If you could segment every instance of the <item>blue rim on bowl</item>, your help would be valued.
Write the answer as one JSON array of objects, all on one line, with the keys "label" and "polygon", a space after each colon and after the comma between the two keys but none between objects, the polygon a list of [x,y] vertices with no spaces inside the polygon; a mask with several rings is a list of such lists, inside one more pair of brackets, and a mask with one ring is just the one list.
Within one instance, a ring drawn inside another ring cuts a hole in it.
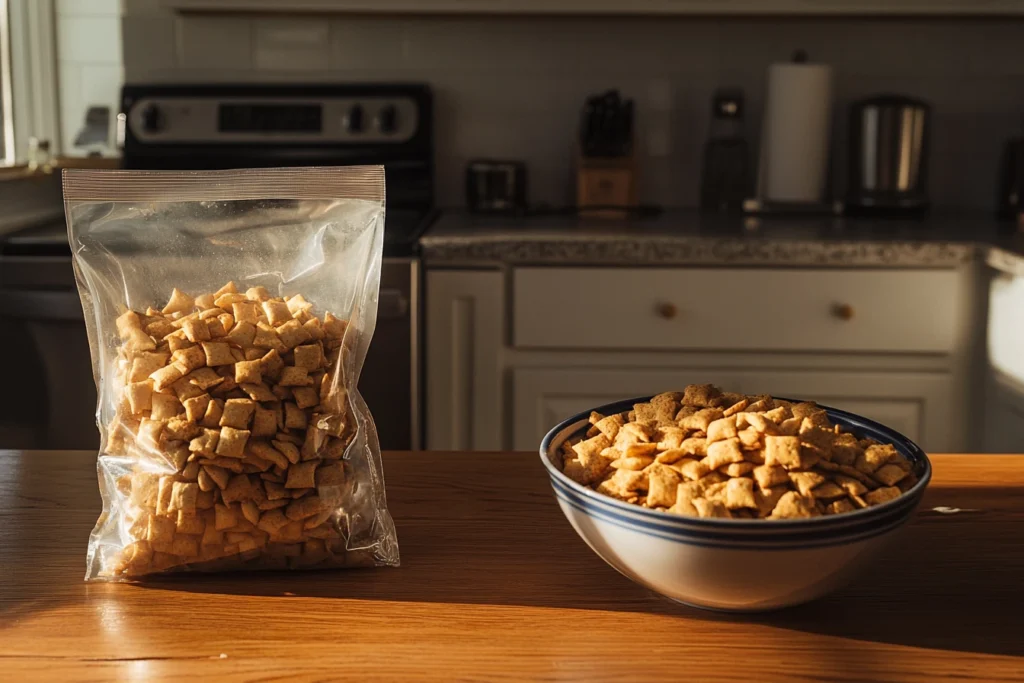
[{"label": "blue rim on bowl", "polygon": [[[638,524],[651,531],[669,534],[684,532],[691,537],[704,531],[708,538],[720,538],[725,531],[733,541],[765,542],[768,531],[773,542],[807,540],[808,534],[863,533],[896,525],[916,507],[932,475],[931,464],[924,452],[914,442],[894,430],[872,420],[844,411],[821,405],[831,420],[860,438],[869,437],[884,443],[890,443],[911,462],[918,481],[900,497],[879,505],[842,514],[800,519],[758,520],[689,517],[646,508],[609,497],[574,481],[557,468],[549,455],[553,442],[572,438],[589,428],[589,415],[593,411],[606,415],[629,412],[634,404],[650,401],[651,396],[618,401],[588,410],[562,421],[547,433],[540,444],[539,453],[552,481],[556,494],[568,504],[578,507],[588,505],[598,512],[627,523]],[[754,534],[743,533],[755,530]]]}]

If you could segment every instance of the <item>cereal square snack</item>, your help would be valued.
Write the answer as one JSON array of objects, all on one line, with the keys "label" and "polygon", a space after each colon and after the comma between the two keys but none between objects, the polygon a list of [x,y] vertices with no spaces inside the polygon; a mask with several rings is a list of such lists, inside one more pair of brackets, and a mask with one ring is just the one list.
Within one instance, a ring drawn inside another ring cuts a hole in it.
[{"label": "cereal square snack", "polygon": [[633,406],[633,410],[615,415],[591,414],[585,437],[564,442],[563,472],[570,478],[603,494],[670,514],[725,518],[796,519],[845,513],[895,500],[918,481],[911,464],[890,444],[867,443],[831,424],[825,411],[811,402],[793,404],[766,396],[747,396],[725,392],[711,385],[690,385],[681,392],[668,392]]},{"label": "cereal square snack", "polygon": [[[163,571],[345,566],[352,562],[348,536],[367,531],[344,520],[355,487],[368,487],[370,472],[340,460],[355,437],[356,420],[350,415],[343,382],[335,381],[350,350],[341,344],[325,352],[324,316],[318,318],[315,305],[299,295],[286,300],[256,286],[242,295],[231,282],[216,293],[192,295],[176,288],[164,307],[126,313],[117,318],[121,345],[115,385],[121,388],[107,453],[138,463],[117,482],[130,512],[124,528],[129,537],[123,548],[103,556],[100,578],[123,580]],[[578,446],[581,480],[595,481],[604,474],[609,462],[600,452],[612,443],[605,435]],[[666,467],[654,485],[666,508],[674,504],[680,474]],[[330,316],[332,334],[346,328],[338,318]],[[602,424],[611,433],[614,420]],[[648,474],[639,474],[647,489]]]}]

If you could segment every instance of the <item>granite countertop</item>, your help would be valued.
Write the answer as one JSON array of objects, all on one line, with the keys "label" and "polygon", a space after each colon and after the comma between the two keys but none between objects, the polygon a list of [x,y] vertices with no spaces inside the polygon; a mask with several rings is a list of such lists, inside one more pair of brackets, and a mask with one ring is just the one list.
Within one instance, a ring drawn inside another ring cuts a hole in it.
[{"label": "granite countertop", "polygon": [[999,236],[996,221],[985,215],[936,215],[920,221],[801,217],[797,218],[703,215],[694,211],[667,211],[656,216],[611,220],[566,216],[508,217],[481,217],[462,212],[446,212],[421,240],[422,254],[428,266],[513,264],[518,265],[749,265],[938,268],[955,267],[981,257],[998,269],[1024,274],[1024,235]]}]

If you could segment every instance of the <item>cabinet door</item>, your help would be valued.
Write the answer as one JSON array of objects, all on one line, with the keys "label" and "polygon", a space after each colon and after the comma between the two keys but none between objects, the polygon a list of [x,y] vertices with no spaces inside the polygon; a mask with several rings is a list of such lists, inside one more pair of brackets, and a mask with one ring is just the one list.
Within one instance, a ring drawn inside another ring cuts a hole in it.
[{"label": "cabinet door", "polygon": [[426,405],[427,447],[432,450],[502,450],[504,431],[500,360],[504,330],[503,274],[491,271],[430,271],[426,277]]},{"label": "cabinet door", "polygon": [[928,449],[938,452],[950,448],[950,377],[937,373],[896,373],[801,371],[792,372],[690,369],[682,368],[646,369],[586,369],[520,368],[513,371],[513,447],[518,450],[535,450],[546,431],[563,419],[597,406],[626,398],[679,389],[690,383],[714,383],[733,391],[748,393],[769,393],[790,398],[811,400],[859,414],[892,427]]},{"label": "cabinet door", "polygon": [[984,450],[988,452],[1003,453],[1024,453],[1024,386],[1011,378],[993,371],[987,390],[984,414],[985,427],[984,434]]}]

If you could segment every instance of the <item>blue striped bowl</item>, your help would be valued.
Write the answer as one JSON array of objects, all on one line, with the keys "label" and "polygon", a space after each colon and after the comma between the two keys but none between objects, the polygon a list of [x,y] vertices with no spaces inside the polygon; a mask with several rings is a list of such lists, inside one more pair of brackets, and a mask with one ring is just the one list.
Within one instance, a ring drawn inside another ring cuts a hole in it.
[{"label": "blue striped bowl", "polygon": [[[546,434],[540,445],[540,455],[563,513],[583,540],[609,565],[639,584],[687,605],[726,611],[767,611],[814,600],[844,584],[865,562],[877,554],[913,514],[931,477],[931,466],[924,452],[908,438],[875,422],[850,413],[823,406],[832,422],[859,436],[893,444],[912,463],[919,481],[901,497],[877,506],[839,515],[787,520],[750,520],[684,517],[619,501],[574,482],[561,472],[560,445],[568,439],[581,436],[588,430],[590,410],[563,421]],[[635,403],[646,402],[650,397],[641,397],[593,408],[603,416],[630,411]]]}]

